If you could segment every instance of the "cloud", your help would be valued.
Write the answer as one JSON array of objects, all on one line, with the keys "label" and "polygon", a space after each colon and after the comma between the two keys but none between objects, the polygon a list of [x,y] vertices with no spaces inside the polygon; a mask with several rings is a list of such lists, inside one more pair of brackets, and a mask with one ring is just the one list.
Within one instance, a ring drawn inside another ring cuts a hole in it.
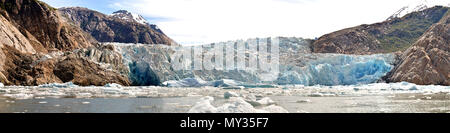
[{"label": "cloud", "polygon": [[155,23],[167,34],[175,40],[182,43],[199,42],[203,43],[260,37],[283,36],[292,36],[310,38],[318,37],[324,34],[341,29],[364,24],[368,24],[383,21],[396,11],[412,0],[324,0],[125,0],[102,0],[100,5],[104,5],[111,9],[124,9],[138,13],[151,20],[148,21]]}]

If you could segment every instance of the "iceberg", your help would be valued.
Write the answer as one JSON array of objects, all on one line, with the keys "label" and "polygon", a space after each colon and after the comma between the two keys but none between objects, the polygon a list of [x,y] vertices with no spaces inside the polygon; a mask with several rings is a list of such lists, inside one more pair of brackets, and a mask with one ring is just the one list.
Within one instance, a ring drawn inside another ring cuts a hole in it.
[{"label": "iceberg", "polygon": [[124,87],[122,85],[114,83],[109,83],[107,84],[103,87],[108,87],[119,88]]},{"label": "iceberg", "polygon": [[13,99],[19,100],[30,99],[34,97],[34,95],[32,94],[26,94],[21,93],[17,94],[4,94],[3,96]]},{"label": "iceberg", "polygon": [[175,80],[167,81],[161,84],[168,87],[196,87],[209,86],[210,84],[210,83],[203,80],[199,78],[185,78],[187,79],[179,80],[180,81]]},{"label": "iceberg", "polygon": [[216,113],[217,111],[217,110],[214,106],[213,107],[211,103],[212,101],[213,103],[214,99],[215,98],[209,96],[202,98],[201,99],[201,100],[194,105],[188,112],[189,113]]},{"label": "iceberg", "polygon": [[230,99],[232,97],[240,97],[240,95],[234,92],[233,92],[228,91],[224,93],[224,98],[226,99]]},{"label": "iceberg", "polygon": [[203,98],[192,107],[188,112],[189,113],[288,113],[288,111],[287,110],[283,108],[278,106],[272,105],[258,109],[254,108],[250,103],[246,102],[243,98],[239,97],[233,97],[228,100],[228,102],[216,108],[217,107],[212,106],[211,102],[213,102],[214,98],[208,96]]},{"label": "iceberg", "polygon": [[69,82],[65,83],[53,83],[40,85],[37,87],[42,88],[73,88],[78,87],[80,86],[73,84],[75,83]]},{"label": "iceberg", "polygon": [[0,82],[0,87],[4,87],[4,84]]}]

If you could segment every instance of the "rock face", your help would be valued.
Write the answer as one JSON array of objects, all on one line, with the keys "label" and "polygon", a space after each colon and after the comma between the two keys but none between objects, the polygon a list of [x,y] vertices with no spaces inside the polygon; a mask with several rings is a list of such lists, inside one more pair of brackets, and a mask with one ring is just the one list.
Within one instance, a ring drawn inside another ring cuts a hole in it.
[{"label": "rock face", "polygon": [[67,50],[72,50],[78,48],[82,48],[90,46],[94,40],[88,36],[84,35],[84,33],[78,28],[72,25],[68,24],[60,14],[53,8],[49,6],[44,3],[34,0],[2,0],[1,4],[3,9],[2,15],[11,21],[21,31],[23,35],[28,38],[33,45],[37,47],[40,45],[46,49],[34,48],[40,51],[45,51],[50,49]]},{"label": "rock face", "polygon": [[[109,83],[119,83],[125,85],[130,85],[126,76],[122,76],[118,71],[120,66],[113,68],[107,68],[101,64],[115,63],[108,59],[109,55],[97,60],[93,55],[113,53],[114,51],[98,46],[95,39],[78,27],[67,22],[65,18],[61,16],[57,9],[53,8],[42,2],[35,0],[0,0],[0,82],[9,85],[23,85],[28,86],[49,83],[59,83],[71,81],[80,85],[103,85]],[[97,49],[98,53],[90,55],[79,56],[80,51],[89,51],[89,49]],[[118,59],[116,60],[121,60],[121,56],[111,56]]]},{"label": "rock face", "polygon": [[62,8],[58,10],[72,21],[76,25],[80,27],[85,31],[89,33],[100,42],[110,42],[133,43],[152,44],[156,44],[177,45],[173,40],[168,37],[155,25],[151,25],[138,15],[127,12],[122,10],[114,13],[113,15],[106,15],[89,9],[83,8],[76,7],[72,8]]},{"label": "rock face", "polygon": [[368,25],[362,25],[334,32],[323,36],[314,42],[312,47],[314,52],[319,53],[330,53],[353,54],[357,54],[362,55],[366,54],[387,53],[405,50],[411,46],[414,42],[418,40],[420,36],[424,34],[426,30],[428,30],[431,25],[439,21],[449,9],[449,7],[436,6],[432,8],[426,9],[419,12],[413,12],[401,18],[392,18],[386,21],[379,23]]},{"label": "rock face", "polygon": [[410,48],[403,53],[400,63],[386,78],[388,82],[396,82],[405,81],[422,85],[450,85],[450,41],[450,13],[447,14],[438,24],[434,25]]}]

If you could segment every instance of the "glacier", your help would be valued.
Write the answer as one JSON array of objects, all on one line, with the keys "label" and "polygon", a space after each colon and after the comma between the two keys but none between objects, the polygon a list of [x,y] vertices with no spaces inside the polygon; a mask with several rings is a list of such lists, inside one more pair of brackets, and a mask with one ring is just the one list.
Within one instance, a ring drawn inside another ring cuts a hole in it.
[{"label": "glacier", "polygon": [[[253,70],[215,70],[197,70],[193,69],[183,70],[177,70],[172,67],[172,59],[177,51],[187,47],[179,46],[151,45],[141,44],[107,43],[102,45],[113,45],[116,51],[122,55],[124,65],[128,66],[129,70],[128,76],[134,85],[144,86],[149,85],[162,85],[172,87],[196,87],[203,86],[226,87],[249,86],[264,84],[284,85],[295,84],[310,86],[317,85],[324,85],[328,86],[339,85],[351,85],[375,83],[388,73],[393,67],[396,58],[394,54],[358,55],[330,54],[312,53],[310,41],[302,38],[288,37],[278,37],[280,50],[279,51],[279,73],[264,73]],[[247,48],[245,53],[249,54],[242,57],[236,57],[245,60],[249,60],[248,55],[258,53],[248,49],[252,42],[259,41],[263,38],[257,38],[247,40],[229,41],[224,43],[231,45],[243,44]],[[206,46],[194,46],[197,47],[203,47],[203,51],[209,51],[213,49]],[[186,59],[187,65],[190,69],[193,59]],[[262,80],[268,77],[275,79],[271,81]],[[265,38],[270,40],[275,38]]]},{"label": "glacier", "polygon": [[383,76],[390,71],[393,67],[392,63],[394,59],[393,60],[394,55],[373,55],[365,56],[349,55],[327,54],[323,54],[318,56],[316,60],[311,61],[306,65],[302,67],[286,65],[281,66],[282,72],[280,75],[277,83],[285,85],[286,84],[318,85],[343,85],[364,84],[373,83],[379,80]]}]

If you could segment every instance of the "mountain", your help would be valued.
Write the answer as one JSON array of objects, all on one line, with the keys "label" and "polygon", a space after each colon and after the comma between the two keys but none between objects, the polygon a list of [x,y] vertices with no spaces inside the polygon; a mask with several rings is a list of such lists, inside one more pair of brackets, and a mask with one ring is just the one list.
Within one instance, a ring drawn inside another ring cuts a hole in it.
[{"label": "mountain", "polygon": [[432,7],[440,5],[450,5],[450,2],[443,0],[416,0],[403,7],[396,12],[387,19],[387,20],[391,20],[396,18],[400,18],[408,14],[415,12],[419,12]]},{"label": "mountain", "polygon": [[362,55],[367,54],[386,53],[406,50],[408,48],[422,36],[431,26],[439,21],[446,14],[450,7],[436,6],[417,12],[412,12],[400,18],[394,17],[388,20],[378,23],[368,25],[366,24],[341,30],[324,35],[314,42],[312,47],[314,52],[319,53],[331,53],[354,54]]},{"label": "mountain", "polygon": [[[38,0],[1,0],[0,6],[0,82],[9,85],[23,85],[27,86],[51,83],[73,82],[80,85],[103,85],[107,83],[117,83],[125,85],[130,84],[126,76],[121,75],[119,71],[114,68],[110,69],[102,66],[101,63],[108,64],[107,59],[100,63],[90,59],[88,55],[105,55],[103,58],[109,58],[107,55],[113,55],[114,51],[98,45],[96,40],[91,36],[78,27],[68,22],[68,20],[59,13],[58,10]],[[82,53],[86,57],[76,56],[84,49],[98,49],[98,53]]]},{"label": "mountain", "polygon": [[117,18],[122,19],[129,22],[136,22],[141,24],[145,24],[147,25],[150,23],[146,21],[141,15],[134,13],[129,12],[125,10],[120,10],[118,11],[112,13],[114,14],[111,14],[111,16]]},{"label": "mountain", "polygon": [[401,58],[400,63],[384,78],[389,82],[396,82],[405,81],[422,85],[427,85],[431,84],[436,85],[450,85],[450,17],[450,12],[448,12],[444,18],[438,23],[434,25],[411,47],[404,52]]},{"label": "mountain", "polygon": [[89,33],[100,42],[111,42],[132,43],[155,44],[177,45],[176,42],[171,39],[162,32],[156,25],[152,25],[147,22],[142,16],[123,10],[117,11],[110,15],[106,15],[96,11],[85,8],[75,7],[68,8],[62,8],[57,10],[75,24],[85,31]]}]

